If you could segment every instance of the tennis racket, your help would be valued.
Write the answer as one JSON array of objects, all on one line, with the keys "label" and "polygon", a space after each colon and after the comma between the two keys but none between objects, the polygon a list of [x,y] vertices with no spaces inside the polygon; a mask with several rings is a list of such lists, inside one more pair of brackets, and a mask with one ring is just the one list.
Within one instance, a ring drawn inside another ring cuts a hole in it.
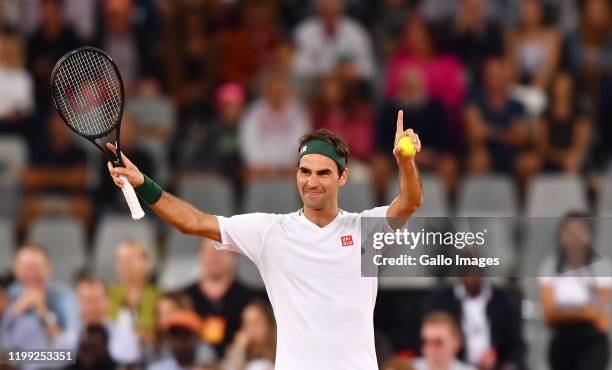
[{"label": "tennis racket", "polygon": [[[52,72],[50,84],[53,100],[55,107],[64,121],[71,130],[93,143],[115,167],[124,167],[120,154],[120,128],[125,99],[123,81],[118,69],[112,60],[104,51],[91,47],[82,47],[66,53],[56,64]],[[136,220],[145,216],[132,185],[122,176],[123,184],[122,190],[130,210],[132,218]],[[114,132],[114,144],[117,150],[117,155],[101,145],[96,141],[109,136]]]}]

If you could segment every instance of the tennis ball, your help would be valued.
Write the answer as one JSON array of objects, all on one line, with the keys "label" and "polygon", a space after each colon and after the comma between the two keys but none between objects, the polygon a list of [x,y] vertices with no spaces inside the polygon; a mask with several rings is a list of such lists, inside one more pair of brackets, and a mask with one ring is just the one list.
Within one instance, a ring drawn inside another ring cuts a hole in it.
[{"label": "tennis ball", "polygon": [[398,145],[400,147],[400,151],[403,156],[414,156],[416,153],[416,148],[411,137],[407,136],[404,136],[399,140]]}]

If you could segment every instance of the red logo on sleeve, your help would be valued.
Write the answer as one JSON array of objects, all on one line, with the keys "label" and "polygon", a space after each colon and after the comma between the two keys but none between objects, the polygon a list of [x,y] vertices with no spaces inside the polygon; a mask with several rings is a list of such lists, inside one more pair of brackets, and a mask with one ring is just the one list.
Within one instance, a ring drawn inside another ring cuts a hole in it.
[{"label": "red logo on sleeve", "polygon": [[347,235],[345,236],[341,236],[341,242],[343,247],[352,246],[353,246],[353,242],[352,235]]}]

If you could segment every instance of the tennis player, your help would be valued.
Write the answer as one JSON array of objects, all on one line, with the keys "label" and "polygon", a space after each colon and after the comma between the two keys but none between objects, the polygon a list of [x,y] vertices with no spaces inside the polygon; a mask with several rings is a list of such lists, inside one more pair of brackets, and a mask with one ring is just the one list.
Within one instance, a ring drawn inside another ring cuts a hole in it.
[{"label": "tennis player", "polygon": [[244,254],[255,263],[261,274],[275,313],[278,339],[275,370],[378,370],[374,342],[373,314],[377,292],[377,279],[373,277],[361,277],[361,217],[407,218],[422,204],[423,196],[417,169],[413,156],[403,156],[398,147],[398,140],[405,135],[411,137],[418,153],[421,146],[418,136],[410,129],[403,131],[403,112],[399,111],[397,116],[394,154],[399,168],[400,180],[400,194],[389,206],[379,207],[359,213],[343,212],[338,206],[338,191],[348,180],[347,164],[349,155],[347,144],[329,130],[319,130],[306,135],[300,140],[296,179],[298,189],[304,208],[293,213],[280,215],[260,213],[245,214],[226,218],[205,213],[164,191],[125,157],[125,168],[109,168],[115,184],[121,188],[122,183],[119,176],[125,176],[141,198],[165,221],[184,233],[211,238],[220,243],[219,248]]}]

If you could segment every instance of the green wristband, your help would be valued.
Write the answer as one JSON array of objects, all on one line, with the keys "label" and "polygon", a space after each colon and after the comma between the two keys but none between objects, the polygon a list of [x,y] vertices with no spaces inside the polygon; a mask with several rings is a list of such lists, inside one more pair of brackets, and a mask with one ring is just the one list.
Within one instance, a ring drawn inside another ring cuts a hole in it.
[{"label": "green wristband", "polygon": [[163,189],[156,183],[151,179],[144,174],[144,183],[141,185],[135,188],[135,191],[138,196],[149,205],[156,203],[161,197],[163,193]]}]

